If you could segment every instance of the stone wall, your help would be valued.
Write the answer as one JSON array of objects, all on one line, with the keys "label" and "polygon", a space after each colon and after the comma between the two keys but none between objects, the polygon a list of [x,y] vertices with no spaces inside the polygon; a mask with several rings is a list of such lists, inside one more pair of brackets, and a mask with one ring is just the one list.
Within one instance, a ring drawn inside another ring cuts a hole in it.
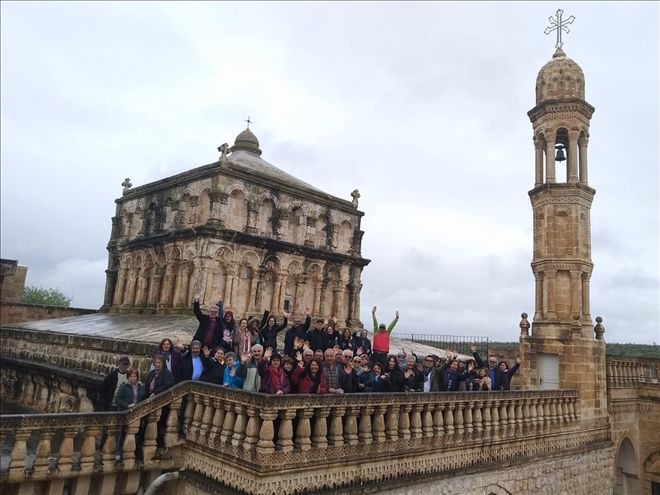
[{"label": "stone wall", "polygon": [[77,316],[85,314],[93,314],[98,310],[78,308],[67,308],[54,306],[21,303],[15,302],[3,302],[0,306],[0,325],[6,325],[28,321],[68,317]]},{"label": "stone wall", "polygon": [[17,260],[10,260],[2,259],[0,262],[0,302],[5,303],[17,303],[21,298],[27,273],[27,267],[23,266],[19,266]]},{"label": "stone wall", "polygon": [[[274,167],[254,155],[246,155],[254,169],[248,170],[233,161],[233,153],[228,161],[197,168],[176,176],[129,190],[118,200],[110,242],[104,310],[126,313],[167,313],[188,311],[195,292],[201,292],[203,304],[214,304],[220,293],[236,315],[259,314],[265,310],[303,315],[307,307],[316,318],[337,316],[340,325],[359,325],[359,301],[361,271],[370,261],[361,257],[362,232],[359,227],[363,214],[354,203],[329,195],[291,177],[285,180],[282,174],[272,175]],[[270,176],[259,175],[265,170]]]}]

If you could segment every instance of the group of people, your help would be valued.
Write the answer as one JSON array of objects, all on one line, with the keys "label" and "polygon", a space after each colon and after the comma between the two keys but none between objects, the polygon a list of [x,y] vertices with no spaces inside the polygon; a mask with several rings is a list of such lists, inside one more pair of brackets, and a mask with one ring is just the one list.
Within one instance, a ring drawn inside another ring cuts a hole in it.
[{"label": "group of people", "polygon": [[[430,354],[420,359],[414,353],[402,351],[396,355],[390,354],[390,335],[399,319],[398,311],[389,325],[377,322],[375,305],[372,312],[374,338],[372,343],[366,330],[352,331],[348,328],[338,331],[336,317],[329,322],[317,318],[312,327],[310,311],[306,309],[306,319],[294,317],[292,324],[287,323],[289,315],[284,314],[282,324],[267,311],[260,318],[234,320],[233,312],[224,309],[221,299],[204,314],[200,308],[200,294],[195,294],[193,308],[199,326],[187,349],[180,340],[174,343],[168,337],[161,340],[144,384],[140,384],[137,370],[129,368],[130,360],[122,356],[117,367],[105,379],[101,390],[106,410],[125,410],[133,407],[142,400],[164,391],[176,383],[187,380],[199,380],[235,389],[272,394],[318,394],[394,392],[473,391],[510,390],[512,377],[519,369],[520,359],[510,369],[507,362],[490,355],[485,363],[472,344],[473,358],[463,360],[450,351],[444,361],[437,355]],[[166,420],[163,413],[159,425],[158,451],[165,450],[162,439]],[[277,335],[286,329],[283,350],[279,347]],[[116,459],[121,460],[120,441]]]}]

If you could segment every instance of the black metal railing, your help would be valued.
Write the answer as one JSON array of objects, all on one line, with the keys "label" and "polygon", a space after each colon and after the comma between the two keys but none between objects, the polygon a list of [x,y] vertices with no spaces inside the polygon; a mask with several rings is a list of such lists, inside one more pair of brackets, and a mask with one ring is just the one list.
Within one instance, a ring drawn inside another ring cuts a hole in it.
[{"label": "black metal railing", "polygon": [[413,342],[443,349],[457,352],[461,354],[472,355],[470,348],[472,344],[476,345],[477,351],[484,356],[488,355],[489,347],[489,337],[473,336],[443,335],[424,333],[414,333],[393,331],[392,336],[396,338],[408,340]]}]

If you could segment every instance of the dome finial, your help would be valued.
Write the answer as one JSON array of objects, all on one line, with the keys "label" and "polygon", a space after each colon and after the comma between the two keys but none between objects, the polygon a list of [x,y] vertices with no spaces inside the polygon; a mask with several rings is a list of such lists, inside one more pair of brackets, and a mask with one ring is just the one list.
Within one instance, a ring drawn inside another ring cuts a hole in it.
[{"label": "dome finial", "polygon": [[239,150],[242,150],[250,152],[260,156],[262,152],[259,147],[259,141],[257,138],[249,128],[249,124],[253,123],[248,116],[247,123],[248,121],[248,127],[236,137],[234,145],[231,149],[232,153]]},{"label": "dome finial", "polygon": [[554,17],[553,16],[549,17],[550,26],[546,27],[544,31],[546,35],[550,34],[553,30],[557,32],[557,40],[555,46],[559,51],[563,45],[562,36],[562,31],[566,33],[570,32],[568,25],[574,23],[575,17],[571,15],[568,19],[562,21],[562,16],[564,12],[562,9],[558,9]]}]

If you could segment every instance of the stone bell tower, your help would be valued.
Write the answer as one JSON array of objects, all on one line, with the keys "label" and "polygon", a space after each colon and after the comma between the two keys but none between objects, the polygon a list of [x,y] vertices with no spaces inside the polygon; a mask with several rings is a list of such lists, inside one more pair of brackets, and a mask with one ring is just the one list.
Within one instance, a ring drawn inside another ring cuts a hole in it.
[{"label": "stone bell tower", "polygon": [[563,388],[580,389],[581,413],[584,419],[601,417],[607,414],[605,368],[605,345],[600,331],[595,337],[590,308],[589,284],[593,266],[591,255],[590,209],[596,191],[588,186],[588,168],[587,153],[590,120],[595,109],[585,99],[585,78],[582,70],[559,46],[549,62],[542,67],[536,80],[536,106],[528,112],[533,128],[533,139],[535,150],[535,185],[529,193],[533,211],[533,260],[531,264],[535,280],[535,306],[531,336],[527,335],[527,315],[523,315],[521,342],[521,352],[524,362],[523,382],[526,388]]}]

